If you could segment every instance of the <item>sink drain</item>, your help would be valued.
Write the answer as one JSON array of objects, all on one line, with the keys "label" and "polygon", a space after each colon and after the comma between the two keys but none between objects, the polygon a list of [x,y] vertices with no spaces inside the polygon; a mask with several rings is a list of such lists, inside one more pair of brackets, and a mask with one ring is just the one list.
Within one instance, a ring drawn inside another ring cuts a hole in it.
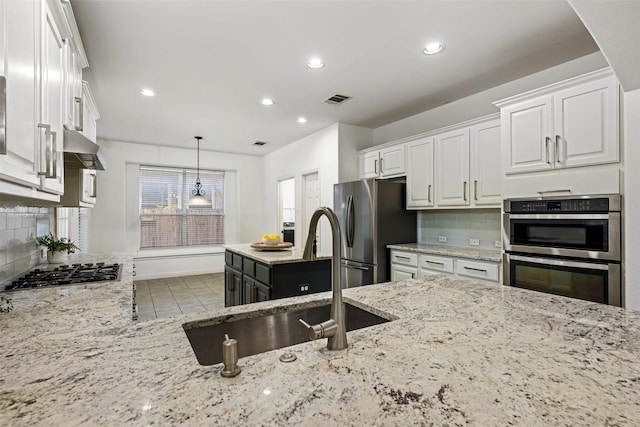
[{"label": "sink drain", "polygon": [[295,354],[291,353],[283,353],[279,358],[280,361],[283,362],[288,363],[297,360],[297,356]]}]

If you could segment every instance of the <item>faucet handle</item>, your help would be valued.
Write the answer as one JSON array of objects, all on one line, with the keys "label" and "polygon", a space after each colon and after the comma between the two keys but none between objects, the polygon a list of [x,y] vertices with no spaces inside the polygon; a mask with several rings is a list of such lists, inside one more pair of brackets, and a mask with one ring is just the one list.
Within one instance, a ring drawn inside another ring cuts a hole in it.
[{"label": "faucet handle", "polygon": [[308,330],[308,335],[311,340],[314,340],[327,337],[327,338],[332,337],[337,334],[338,327],[337,323],[332,319],[326,321],[315,325],[310,325],[302,319],[298,319]]}]

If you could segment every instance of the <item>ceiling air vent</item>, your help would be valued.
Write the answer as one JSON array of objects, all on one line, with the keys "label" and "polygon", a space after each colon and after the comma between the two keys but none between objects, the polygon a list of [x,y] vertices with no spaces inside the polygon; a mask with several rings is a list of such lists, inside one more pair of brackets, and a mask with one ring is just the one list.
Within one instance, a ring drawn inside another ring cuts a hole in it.
[{"label": "ceiling air vent", "polygon": [[326,99],[324,102],[329,103],[327,104],[337,105],[341,104],[350,99],[351,99],[351,97],[343,95],[337,94]]},{"label": "ceiling air vent", "polygon": [[267,142],[261,141],[257,141],[252,145],[259,146],[263,146],[267,144]]}]

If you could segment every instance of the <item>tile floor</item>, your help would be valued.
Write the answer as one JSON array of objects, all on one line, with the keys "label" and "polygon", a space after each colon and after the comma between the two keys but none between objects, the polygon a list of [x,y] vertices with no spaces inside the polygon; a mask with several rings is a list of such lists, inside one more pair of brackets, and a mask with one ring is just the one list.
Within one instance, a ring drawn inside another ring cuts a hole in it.
[{"label": "tile floor", "polygon": [[139,321],[143,321],[180,315],[184,314],[211,311],[224,307],[224,273],[209,274],[158,279],[140,280],[135,280],[137,291],[136,295],[138,304]]}]

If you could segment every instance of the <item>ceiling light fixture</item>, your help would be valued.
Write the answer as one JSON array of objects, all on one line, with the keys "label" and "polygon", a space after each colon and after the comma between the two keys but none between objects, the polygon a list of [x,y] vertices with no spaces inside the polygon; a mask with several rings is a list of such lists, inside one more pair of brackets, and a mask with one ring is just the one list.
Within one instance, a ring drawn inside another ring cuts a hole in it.
[{"label": "ceiling light fixture", "polygon": [[143,96],[149,97],[153,97],[155,96],[155,92],[153,90],[146,88],[142,88],[140,92]]},{"label": "ceiling light fixture", "polygon": [[307,67],[311,69],[318,69],[324,67],[325,63],[319,58],[311,58],[307,63]]},{"label": "ceiling light fixture", "polygon": [[192,190],[192,197],[190,197],[187,203],[188,207],[205,207],[212,206],[208,199],[204,196],[205,192],[202,188],[199,175],[199,145],[202,138],[201,136],[196,136],[194,137],[197,141],[197,176],[196,181],[194,186],[194,190]]},{"label": "ceiling light fixture", "polygon": [[296,121],[301,124],[307,123],[307,119],[304,117],[298,117]]},{"label": "ceiling light fixture", "polygon": [[274,104],[274,101],[272,99],[268,98],[263,98],[261,102],[262,105],[266,106],[270,106]]},{"label": "ceiling light fixture", "polygon": [[433,42],[426,45],[423,51],[423,53],[427,55],[431,55],[439,53],[443,51],[445,47],[445,45],[439,42]]}]

